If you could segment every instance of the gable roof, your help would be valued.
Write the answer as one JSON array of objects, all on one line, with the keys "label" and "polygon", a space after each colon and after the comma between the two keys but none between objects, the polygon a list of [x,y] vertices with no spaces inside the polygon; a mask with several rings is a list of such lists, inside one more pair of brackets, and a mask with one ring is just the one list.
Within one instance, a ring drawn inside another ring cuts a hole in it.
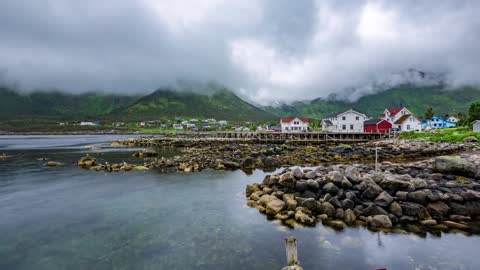
[{"label": "gable roof", "polygon": [[333,125],[333,123],[329,120],[326,119],[322,121],[325,123],[325,124],[331,126],[329,125]]},{"label": "gable roof", "polygon": [[391,122],[389,122],[384,119],[376,118],[378,119],[372,119],[365,121],[364,120],[364,125],[376,125],[383,121],[390,123]]},{"label": "gable roof", "polygon": [[324,119],[331,118],[335,117],[341,113],[337,112],[336,113],[332,113],[325,116]]},{"label": "gable roof", "polygon": [[476,120],[471,123],[473,124],[480,123],[480,120]]},{"label": "gable roof", "polygon": [[368,117],[366,115],[356,111],[352,109],[351,109],[349,110],[348,110],[344,112],[339,112],[330,114],[324,117],[323,119],[326,119],[336,117],[340,115],[346,114],[347,113],[351,113],[349,112],[353,113],[363,116],[366,118]]},{"label": "gable roof", "polygon": [[389,112],[391,116],[395,116],[397,114],[406,107],[402,106],[401,107],[391,108],[387,108],[387,109]]},{"label": "gable roof", "polygon": [[420,121],[419,118],[414,115],[408,114],[406,114],[402,116],[396,121],[395,122],[394,124],[401,124],[405,121],[410,117],[412,116],[418,120],[419,121]]},{"label": "gable roof", "polygon": [[286,118],[281,118],[281,123],[289,123],[293,121],[294,119],[298,119],[303,122],[306,123],[308,123],[308,118],[304,118],[292,117],[288,117]]}]

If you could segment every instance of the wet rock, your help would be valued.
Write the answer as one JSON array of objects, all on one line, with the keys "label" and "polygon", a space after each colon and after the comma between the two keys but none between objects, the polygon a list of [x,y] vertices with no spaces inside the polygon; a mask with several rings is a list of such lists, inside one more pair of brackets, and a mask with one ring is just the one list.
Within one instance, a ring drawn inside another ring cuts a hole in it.
[{"label": "wet rock", "polygon": [[354,223],[355,223],[356,217],[356,216],[352,210],[350,209],[348,209],[344,211],[344,219],[345,223],[349,224],[350,225]]},{"label": "wet rock", "polygon": [[463,230],[468,230],[470,229],[468,225],[456,222],[450,221],[444,221],[443,224],[447,226],[449,228]]},{"label": "wet rock", "polygon": [[402,210],[401,205],[396,202],[394,202],[390,204],[389,209],[391,213],[398,217],[401,217],[403,213]]},{"label": "wet rock", "polygon": [[86,168],[92,167],[97,165],[96,160],[95,158],[89,156],[85,156],[81,158],[80,159],[78,162],[78,166]]},{"label": "wet rock", "polygon": [[432,219],[427,219],[429,220],[424,220],[420,221],[421,224],[427,226],[432,226],[437,225],[437,221]]},{"label": "wet rock", "polygon": [[414,178],[411,182],[412,182],[415,188],[415,189],[419,190],[417,189],[424,189],[428,187],[426,180],[418,178]]},{"label": "wet rock", "polygon": [[315,222],[314,218],[310,216],[302,210],[297,210],[295,214],[295,220],[300,223],[308,225],[314,225],[315,223]]},{"label": "wet rock", "polygon": [[259,189],[258,185],[254,184],[250,185],[251,184],[247,184],[246,187],[246,196],[249,197],[250,197],[253,192],[260,191],[260,187]]},{"label": "wet rock", "polygon": [[54,161],[50,161],[48,162],[47,162],[46,166],[51,167],[55,167],[62,166],[65,164],[63,163]]},{"label": "wet rock", "polygon": [[315,179],[317,176],[315,172],[316,171],[310,171],[306,173],[305,176],[307,179]]},{"label": "wet rock", "polygon": [[402,213],[405,215],[410,216],[417,217],[421,220],[430,219],[432,218],[424,206],[420,204],[412,202],[401,202],[400,205],[402,209]]},{"label": "wet rock", "polygon": [[383,192],[383,189],[379,186],[376,184],[370,184],[366,190],[362,193],[362,198],[366,200],[372,200],[374,199]]},{"label": "wet rock", "polygon": [[287,210],[294,210],[297,208],[297,204],[298,205],[296,200],[292,199],[288,199],[287,198],[286,203]]},{"label": "wet rock", "polygon": [[284,202],[281,200],[277,199],[269,201],[266,205],[266,213],[270,215],[274,215],[278,213],[284,209],[285,207],[285,202]]},{"label": "wet rock", "polygon": [[388,193],[385,191],[384,191],[381,193],[375,198],[374,203],[382,207],[386,207],[394,200],[392,196]]},{"label": "wet rock", "polygon": [[332,204],[328,202],[323,202],[321,206],[322,210],[322,213],[326,214],[329,217],[334,217],[335,215],[335,208]]},{"label": "wet rock", "polygon": [[352,187],[352,183],[348,180],[346,179],[348,178],[343,178],[341,181],[340,186],[344,189],[350,189]]},{"label": "wet rock", "polygon": [[372,227],[386,228],[390,228],[392,227],[392,223],[388,215],[376,215],[372,217],[371,218],[369,221],[369,225],[374,226]]},{"label": "wet rock", "polygon": [[327,225],[328,225],[336,229],[339,229],[340,230],[345,228],[346,226],[346,225],[343,221],[339,220],[329,220],[331,221],[327,221]]}]

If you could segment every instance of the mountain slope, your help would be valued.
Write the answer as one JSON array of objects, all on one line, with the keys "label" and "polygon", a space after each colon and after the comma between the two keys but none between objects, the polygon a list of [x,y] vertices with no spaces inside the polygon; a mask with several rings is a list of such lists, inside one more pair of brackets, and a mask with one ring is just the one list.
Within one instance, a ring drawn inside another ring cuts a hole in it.
[{"label": "mountain slope", "polygon": [[106,95],[91,93],[87,93],[75,95],[56,92],[44,92],[38,91],[27,94],[19,93],[10,89],[0,87],[0,118],[5,119],[27,117],[40,117],[60,119],[79,120],[86,118],[93,117],[109,113],[118,108],[130,104],[139,97],[134,96]]},{"label": "mountain slope", "polygon": [[190,92],[182,92],[160,89],[151,94],[141,98],[129,106],[117,110],[107,117],[112,118],[121,119],[125,121],[132,120],[150,120],[171,118],[176,117],[193,118],[212,118],[230,120],[245,120],[249,121],[270,120],[276,119],[275,116],[263,110],[248,103],[237,96],[230,91],[225,89],[215,89],[209,94],[202,94]]},{"label": "mountain slope", "polygon": [[454,114],[458,112],[466,112],[470,104],[475,101],[480,101],[480,88],[472,87],[465,87],[452,90],[448,90],[441,86],[430,86],[418,87],[410,85],[402,85],[375,94],[364,96],[354,102],[350,102],[332,99],[316,99],[309,102],[295,102],[288,105],[284,104],[280,106],[272,107],[265,107],[266,110],[279,116],[291,116],[295,115],[320,119],[324,116],[331,113],[344,111],[349,109],[353,109],[374,117],[382,113],[385,108],[395,106],[403,105],[419,116],[423,117],[425,111],[428,107],[432,107],[435,113],[439,115],[450,114]]}]

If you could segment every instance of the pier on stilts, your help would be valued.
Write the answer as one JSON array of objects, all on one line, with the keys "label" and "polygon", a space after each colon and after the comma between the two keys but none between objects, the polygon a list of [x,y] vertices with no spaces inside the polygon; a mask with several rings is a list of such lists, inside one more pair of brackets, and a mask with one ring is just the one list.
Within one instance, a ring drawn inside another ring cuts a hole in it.
[{"label": "pier on stilts", "polygon": [[341,143],[355,143],[366,142],[380,139],[385,137],[385,135],[380,133],[336,132],[337,133],[327,132],[252,132],[184,132],[186,133],[164,134],[164,136],[157,137],[158,140],[172,140],[193,141],[191,142],[200,141],[236,142],[241,143],[274,143],[281,144],[285,143],[314,144]]}]

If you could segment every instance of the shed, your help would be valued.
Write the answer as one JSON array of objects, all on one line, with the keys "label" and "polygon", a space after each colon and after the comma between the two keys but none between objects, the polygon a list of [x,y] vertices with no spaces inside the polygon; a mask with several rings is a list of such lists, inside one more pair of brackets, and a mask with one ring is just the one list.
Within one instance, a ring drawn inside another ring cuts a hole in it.
[{"label": "shed", "polygon": [[476,132],[480,132],[480,120],[476,120],[472,123],[473,127],[473,131]]},{"label": "shed", "polygon": [[364,122],[364,132],[369,133],[387,133],[392,127],[392,123],[383,119],[372,119]]}]

